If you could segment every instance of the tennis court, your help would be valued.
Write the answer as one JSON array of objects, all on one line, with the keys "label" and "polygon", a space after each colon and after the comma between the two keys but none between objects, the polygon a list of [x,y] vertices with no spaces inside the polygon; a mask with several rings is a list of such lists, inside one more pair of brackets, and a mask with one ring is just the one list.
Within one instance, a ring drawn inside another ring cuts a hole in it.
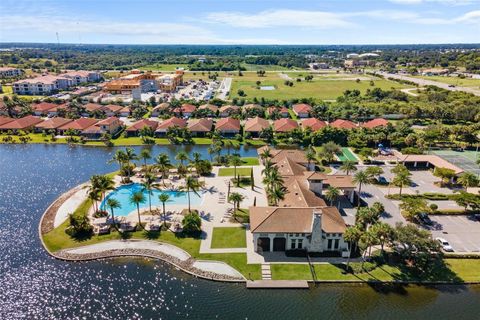
[{"label": "tennis court", "polygon": [[342,153],[341,154],[337,154],[338,159],[343,162],[348,161],[358,162],[358,159],[349,148],[345,147],[342,147],[341,149]]},{"label": "tennis court", "polygon": [[[477,154],[476,151],[466,151],[460,152],[462,151],[444,150],[434,150],[430,152],[435,154],[457,166],[466,171],[474,173],[480,176],[480,170],[479,165],[476,164]],[[480,152],[479,151],[478,156],[480,156]]]}]

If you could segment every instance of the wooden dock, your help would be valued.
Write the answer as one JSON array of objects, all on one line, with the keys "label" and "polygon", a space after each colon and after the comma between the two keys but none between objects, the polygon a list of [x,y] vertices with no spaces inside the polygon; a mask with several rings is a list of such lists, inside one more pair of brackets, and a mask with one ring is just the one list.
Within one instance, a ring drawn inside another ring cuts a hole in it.
[{"label": "wooden dock", "polygon": [[254,281],[246,281],[246,288],[251,289],[309,289],[309,285],[307,281],[303,280],[258,280]]}]

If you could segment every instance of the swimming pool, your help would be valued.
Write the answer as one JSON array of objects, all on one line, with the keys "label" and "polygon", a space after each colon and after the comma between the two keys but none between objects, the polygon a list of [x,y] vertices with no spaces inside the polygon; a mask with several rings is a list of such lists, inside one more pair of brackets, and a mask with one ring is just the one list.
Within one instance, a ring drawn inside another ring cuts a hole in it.
[{"label": "swimming pool", "polygon": [[[140,209],[144,208],[148,208],[149,204],[148,199],[148,192],[144,190],[141,184],[130,184],[128,185],[120,186],[108,194],[100,206],[100,210],[106,210],[106,201],[110,198],[114,198],[120,202],[121,208],[114,210],[116,216],[125,216],[137,209],[135,204],[130,203],[130,196],[135,193],[142,190],[146,200],[145,203],[140,203]],[[168,211],[168,205],[188,205],[188,201],[187,192],[182,191],[160,190],[153,189],[152,192],[151,199],[152,207],[161,207],[162,205],[158,198],[158,194],[165,193],[171,197],[167,203],[166,201],[166,208]],[[193,192],[190,192],[190,202],[192,206],[198,205],[202,203],[203,197],[201,192],[199,192],[199,196]]]}]

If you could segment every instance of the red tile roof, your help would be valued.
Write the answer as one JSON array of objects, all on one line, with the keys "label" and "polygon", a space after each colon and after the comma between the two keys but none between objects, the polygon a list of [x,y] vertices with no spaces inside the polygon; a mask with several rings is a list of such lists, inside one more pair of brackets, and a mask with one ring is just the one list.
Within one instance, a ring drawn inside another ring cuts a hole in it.
[{"label": "red tile roof", "polygon": [[170,119],[164,121],[158,125],[157,130],[162,129],[166,129],[171,127],[176,126],[183,128],[185,128],[187,123],[186,124],[186,120],[175,117],[171,117]]},{"label": "red tile roof", "polygon": [[98,122],[97,125],[110,125],[118,121],[119,122],[121,122],[119,118],[114,116],[113,117],[109,117],[105,119]]},{"label": "red tile roof", "polygon": [[93,112],[97,110],[101,110],[105,107],[99,104],[89,103],[84,106],[87,111],[89,112]]},{"label": "red tile roof", "polygon": [[124,107],[122,106],[110,104],[105,106],[105,107],[109,109],[111,112],[116,113],[121,111]]},{"label": "red tile roof", "polygon": [[229,114],[237,112],[239,109],[239,107],[237,106],[230,105],[226,105],[224,106],[223,106],[219,109],[220,113],[229,113]]},{"label": "red tile roof", "polygon": [[310,127],[312,131],[316,131],[322,128],[327,126],[326,122],[315,118],[307,118],[309,119],[302,120],[301,124],[304,129],[308,127],[309,129]]},{"label": "red tile roof", "polygon": [[261,118],[257,116],[257,117],[247,120],[244,127],[246,132],[259,132],[266,128],[268,128],[270,125],[269,121],[265,119]]},{"label": "red tile roof", "polygon": [[42,102],[41,103],[35,104],[32,105],[32,109],[35,111],[41,112],[45,112],[53,108],[57,107],[57,105],[52,103]]},{"label": "red tile roof", "polygon": [[302,103],[300,104],[296,104],[292,106],[293,111],[297,114],[302,113],[310,113],[312,109],[312,107],[311,106],[307,104]]},{"label": "red tile roof", "polygon": [[207,109],[213,112],[217,112],[219,108],[215,105],[209,104],[206,104],[202,105],[198,108],[201,110]]},{"label": "red tile roof", "polygon": [[382,118],[377,118],[372,120],[371,120],[363,124],[362,126],[366,128],[373,128],[381,126],[386,126],[388,125],[388,121]]},{"label": "red tile roof", "polygon": [[56,118],[51,118],[44,121],[35,125],[36,128],[41,129],[49,130],[50,129],[57,129],[60,127],[73,121],[72,119],[68,119],[59,117],[54,117]]},{"label": "red tile roof", "polygon": [[298,124],[295,120],[284,118],[285,119],[280,119],[275,121],[274,124],[274,131],[279,132],[288,132],[293,130],[296,128],[298,128]]},{"label": "red tile roof", "polygon": [[216,130],[223,131],[239,131],[240,129],[240,120],[228,117],[227,118],[223,118],[217,121],[216,126]]},{"label": "red tile roof", "polygon": [[8,122],[0,126],[0,129],[11,130],[21,130],[30,128],[39,123],[43,121],[41,118],[33,116],[30,115],[22,118],[16,119],[13,121]]},{"label": "red tile roof", "polygon": [[70,130],[68,129],[75,130],[83,130],[91,126],[92,126],[98,122],[98,120],[90,118],[80,118],[78,119],[73,121],[65,124],[57,129],[62,130]]},{"label": "red tile roof", "polygon": [[214,122],[210,119],[203,118],[201,119],[193,119],[188,122],[188,129],[192,132],[210,132],[212,128]]},{"label": "red tile roof", "polygon": [[182,104],[181,109],[182,113],[191,113],[195,111],[196,110],[196,106],[191,104]]},{"label": "red tile roof", "polygon": [[349,120],[338,119],[329,124],[331,125],[330,126],[337,128],[350,129],[358,128],[357,127],[357,125]]},{"label": "red tile roof", "polygon": [[146,119],[142,119],[136,122],[126,129],[126,131],[135,132],[144,128],[145,127],[149,127],[153,130],[156,130],[158,123],[159,122]]},{"label": "red tile roof", "polygon": [[15,120],[16,119],[8,117],[0,116],[0,126],[9,122],[11,122]]}]

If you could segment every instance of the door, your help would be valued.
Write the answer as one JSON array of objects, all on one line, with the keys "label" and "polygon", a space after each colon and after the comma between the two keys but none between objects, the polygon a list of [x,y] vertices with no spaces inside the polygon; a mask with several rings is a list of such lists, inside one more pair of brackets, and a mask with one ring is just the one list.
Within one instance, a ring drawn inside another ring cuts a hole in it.
[{"label": "door", "polygon": [[273,251],[285,251],[286,245],[286,238],[282,237],[283,238],[274,238],[273,243]]},{"label": "door", "polygon": [[270,250],[270,238],[266,237],[259,237],[257,241],[257,252],[261,253],[262,252],[269,252]]}]

